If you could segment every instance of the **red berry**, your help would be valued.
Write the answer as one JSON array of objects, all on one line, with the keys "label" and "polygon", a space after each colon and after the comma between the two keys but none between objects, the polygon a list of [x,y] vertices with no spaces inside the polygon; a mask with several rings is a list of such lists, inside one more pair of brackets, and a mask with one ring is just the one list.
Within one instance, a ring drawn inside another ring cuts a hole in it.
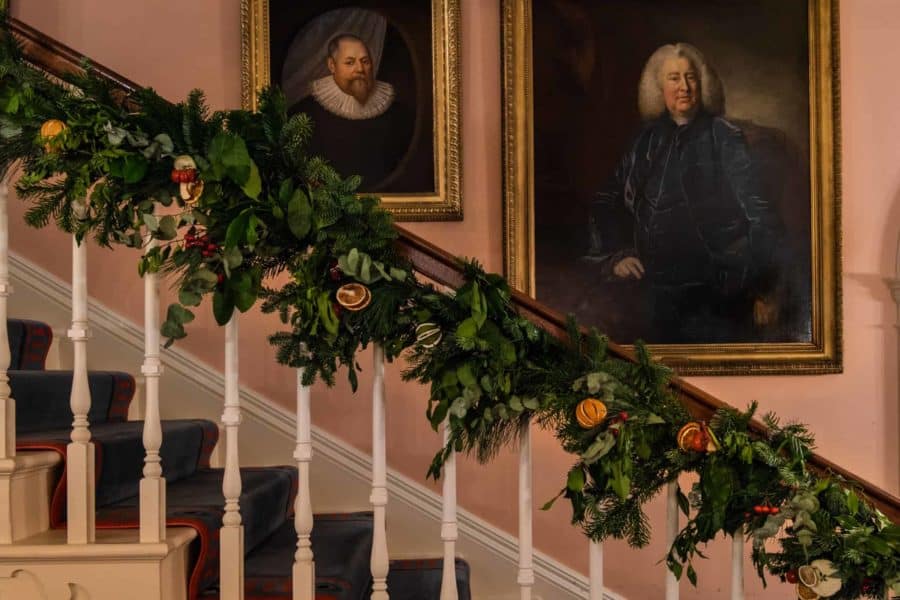
[{"label": "red berry", "polygon": [[343,273],[340,268],[335,266],[329,269],[329,276],[331,280],[336,282],[341,280],[343,277]]},{"label": "red berry", "polygon": [[791,569],[785,573],[785,577],[788,583],[795,584],[799,581],[797,570]]},{"label": "red berry", "polygon": [[760,505],[756,505],[753,507],[753,511],[757,514],[765,514],[767,511],[764,506]]},{"label": "red berry", "polygon": [[749,519],[751,517],[751,513],[747,512],[744,512],[744,517],[745,519]]},{"label": "red berry", "polygon": [[225,277],[223,273],[218,273],[217,276],[217,283],[218,285],[222,285],[224,283]]},{"label": "red berry", "polygon": [[619,417],[620,417],[622,421],[626,421],[629,417],[629,415],[626,411],[622,411],[619,413]]},{"label": "red berry", "polygon": [[180,183],[180,172],[179,170],[175,170],[173,169],[170,175],[170,178],[173,183]]},{"label": "red berry", "polygon": [[780,511],[781,510],[777,507],[770,507],[768,511],[769,513],[770,514],[775,515],[779,513]]},{"label": "red berry", "polygon": [[186,169],[182,171],[182,183],[191,183],[196,181],[196,169]]}]

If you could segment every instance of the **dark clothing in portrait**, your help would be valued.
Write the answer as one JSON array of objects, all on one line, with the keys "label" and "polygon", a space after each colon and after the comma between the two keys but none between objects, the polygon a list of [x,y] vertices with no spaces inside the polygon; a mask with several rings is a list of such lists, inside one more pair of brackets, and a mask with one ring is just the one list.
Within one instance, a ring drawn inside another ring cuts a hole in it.
[{"label": "dark clothing in portrait", "polygon": [[299,112],[308,114],[313,120],[314,130],[309,149],[310,154],[325,157],[343,178],[358,174],[362,179],[360,190],[366,192],[377,192],[383,190],[383,185],[398,166],[406,153],[411,141],[413,128],[413,115],[406,107],[396,101],[383,113],[375,117],[364,119],[350,119],[336,115],[325,108],[312,96],[308,96],[292,108],[292,114]]},{"label": "dark clothing in portrait", "polygon": [[591,256],[601,262],[604,274],[614,280],[613,267],[626,256],[638,257],[645,269],[642,281],[653,324],[648,343],[701,343],[746,341],[754,339],[753,303],[773,290],[777,274],[773,258],[779,219],[768,200],[760,194],[760,183],[742,131],[725,119],[701,112],[688,124],[678,125],[667,114],[645,126],[621,161],[609,187],[596,195],[591,214]]}]

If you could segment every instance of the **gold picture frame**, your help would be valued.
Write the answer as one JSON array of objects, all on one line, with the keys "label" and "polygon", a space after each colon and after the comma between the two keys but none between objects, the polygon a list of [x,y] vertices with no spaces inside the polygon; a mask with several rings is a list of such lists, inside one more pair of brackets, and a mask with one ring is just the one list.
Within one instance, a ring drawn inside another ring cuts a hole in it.
[{"label": "gold picture frame", "polygon": [[[710,3],[690,0],[653,12],[639,0],[612,0],[600,4],[577,0],[502,0],[504,143],[504,265],[512,286],[563,312],[572,312],[585,325],[596,325],[604,332],[604,325],[578,316],[596,309],[594,301],[620,282],[598,283],[597,265],[587,258],[570,258],[578,251],[566,245],[584,247],[600,238],[588,232],[578,239],[578,224],[594,218],[588,195],[598,190],[573,179],[592,180],[593,151],[608,157],[612,152],[603,142],[616,137],[619,158],[638,127],[637,100],[641,67],[656,47],[683,40],[701,47],[702,31],[728,26],[727,20],[705,12]],[[779,272],[791,274],[795,290],[783,305],[793,308],[776,316],[797,326],[784,324],[784,332],[747,339],[650,343],[651,353],[683,375],[819,374],[842,372],[840,215],[841,199],[840,165],[839,0],[811,0],[807,2],[755,0],[741,4],[742,27],[754,31],[746,20],[779,21],[771,16],[753,14],[785,6],[794,13],[796,26],[767,36],[755,29],[754,38],[759,45],[771,45],[770,38],[781,39],[797,59],[795,69],[806,80],[793,104],[808,112],[808,121],[799,118],[797,137],[809,147],[797,157],[809,170],[787,175],[809,195],[797,194],[789,199],[794,226],[782,225],[779,242],[803,249],[802,257]],[[746,52],[749,37],[729,37],[718,30],[720,49],[739,67],[721,72],[726,92],[730,76],[751,78],[757,58],[777,50],[767,48]],[[609,300],[599,321],[627,322],[630,305]],[[622,121],[630,123],[629,136],[596,134],[596,127],[623,132]],[[566,110],[582,90],[586,111]],[[580,215],[564,222],[562,206]],[[613,340],[628,343],[651,336],[620,339],[607,330]],[[564,92],[551,97],[552,85],[567,85]],[[581,291],[568,295],[557,290],[573,285]],[[790,103],[775,96],[773,111]],[[571,64],[571,75],[565,80],[560,65]],[[640,59],[622,59],[630,52],[643,52]],[[662,31],[657,42],[653,37],[654,27]],[[559,275],[552,271],[554,264],[566,272]],[[629,42],[649,31],[647,39]],[[542,278],[553,283],[540,288]],[[632,285],[653,285],[643,280]]]},{"label": "gold picture frame", "polygon": [[[412,57],[417,66],[421,67],[423,82],[417,84],[419,91],[414,112],[416,121],[412,140],[398,169],[414,170],[418,179],[433,180],[431,189],[392,191],[389,185],[382,190],[366,191],[363,184],[362,193],[380,196],[382,204],[400,221],[426,221],[459,220],[463,218],[461,191],[460,96],[460,0],[422,0],[427,3],[420,10],[431,10],[426,24],[419,30],[401,32],[404,42],[417,37],[430,37],[430,57]],[[279,27],[289,13],[321,9],[322,13],[331,10],[333,3],[329,1],[296,3],[282,10],[284,14],[272,15],[273,5],[278,6],[278,0],[241,0],[242,106],[250,111],[256,108],[258,91],[271,84],[272,43],[270,19],[276,18]],[[360,8],[376,12],[411,8],[410,3],[391,2],[387,0],[359,0]],[[432,84],[426,88],[420,87],[427,84],[426,77],[430,78]],[[428,129],[434,132],[428,140]]]}]

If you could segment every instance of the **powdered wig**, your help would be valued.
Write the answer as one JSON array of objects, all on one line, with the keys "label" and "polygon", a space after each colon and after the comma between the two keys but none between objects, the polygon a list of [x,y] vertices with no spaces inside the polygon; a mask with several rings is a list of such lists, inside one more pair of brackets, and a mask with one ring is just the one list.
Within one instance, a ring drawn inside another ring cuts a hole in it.
[{"label": "powdered wig", "polygon": [[678,43],[665,45],[657,49],[648,60],[643,70],[639,86],[639,109],[643,120],[657,119],[667,111],[662,89],[662,79],[660,71],[665,61],[670,58],[687,58],[698,72],[700,84],[702,109],[713,115],[723,115],[725,106],[724,90],[721,81],[713,67],[708,63],[701,52],[695,47],[686,43]]}]

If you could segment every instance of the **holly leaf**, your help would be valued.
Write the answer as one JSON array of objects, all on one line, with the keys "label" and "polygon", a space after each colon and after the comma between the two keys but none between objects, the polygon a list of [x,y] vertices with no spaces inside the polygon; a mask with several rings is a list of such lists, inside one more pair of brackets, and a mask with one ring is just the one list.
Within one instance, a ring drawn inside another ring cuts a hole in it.
[{"label": "holly leaf", "polygon": [[577,465],[568,471],[566,488],[573,492],[580,493],[585,486],[586,480],[584,471],[580,465]]},{"label": "holly leaf", "polygon": [[257,199],[262,190],[262,184],[258,168],[252,160],[250,162],[250,172],[248,178],[242,187],[245,194],[252,199]]},{"label": "holly leaf", "polygon": [[233,248],[240,244],[246,235],[250,214],[248,209],[240,213],[229,225],[226,231],[225,246],[226,250]]},{"label": "holly leaf", "polygon": [[127,184],[133,184],[142,180],[148,171],[149,163],[141,154],[127,154],[111,161],[109,165],[109,172],[111,176],[121,178]]},{"label": "holly leaf", "polygon": [[288,227],[297,239],[303,240],[310,231],[312,223],[312,209],[308,197],[300,188],[294,191],[288,204]]},{"label": "holly leaf", "polygon": [[241,272],[228,280],[228,287],[232,292],[234,300],[234,306],[241,312],[245,312],[251,308],[256,300],[257,296],[253,278],[251,274],[247,272]]},{"label": "holly leaf", "polygon": [[213,300],[213,313],[217,323],[221,326],[226,325],[231,318],[234,311],[234,297],[230,290],[226,288],[225,290],[218,290],[214,293]]}]

